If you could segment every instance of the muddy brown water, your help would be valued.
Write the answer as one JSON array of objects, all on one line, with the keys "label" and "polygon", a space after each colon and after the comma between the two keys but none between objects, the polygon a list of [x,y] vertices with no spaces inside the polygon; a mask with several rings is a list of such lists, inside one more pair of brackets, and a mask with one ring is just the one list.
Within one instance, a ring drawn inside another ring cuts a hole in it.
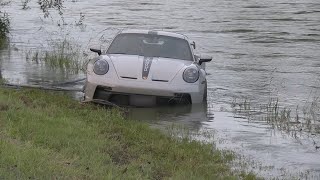
[{"label": "muddy brown water", "polygon": [[[283,178],[320,179],[320,153],[319,122],[319,111],[318,102],[320,83],[320,2],[316,0],[267,0],[263,1],[253,0],[244,1],[238,0],[203,0],[199,1],[185,0],[162,1],[94,0],[89,1],[85,0],[67,1],[63,4],[63,18],[54,10],[50,10],[50,17],[45,19],[36,1],[29,2],[23,11],[21,0],[14,0],[11,4],[3,8],[9,15],[11,20],[10,46],[1,51],[0,62],[1,76],[13,83],[30,84],[46,84],[82,78],[84,74],[75,74],[67,72],[58,72],[26,58],[34,52],[50,49],[50,43],[66,38],[76,44],[84,57],[96,56],[88,51],[88,47],[99,46],[105,48],[112,37],[118,30],[124,28],[155,29],[183,33],[196,42],[198,53],[212,55],[213,61],[207,64],[208,80],[208,106],[197,105],[178,107],[166,107],[139,109],[131,109],[130,117],[148,122],[153,126],[163,126],[172,123],[182,124],[194,130],[213,130],[217,148],[233,150],[247,163],[247,168],[266,178]],[[297,121],[284,123],[293,128],[289,129],[267,119],[271,112],[266,108],[270,102],[278,102],[280,108],[291,109],[292,118],[299,114]],[[307,126],[303,118],[310,115],[312,119]],[[81,88],[82,83],[71,86]],[[246,166],[242,163],[234,166]],[[81,21],[81,12],[84,18]]]}]

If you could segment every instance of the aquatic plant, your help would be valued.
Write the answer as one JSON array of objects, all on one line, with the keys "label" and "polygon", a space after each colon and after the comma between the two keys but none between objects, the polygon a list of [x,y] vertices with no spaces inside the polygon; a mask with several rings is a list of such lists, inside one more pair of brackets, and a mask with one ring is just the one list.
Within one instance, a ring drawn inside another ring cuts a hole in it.
[{"label": "aquatic plant", "polygon": [[83,24],[84,18],[85,20],[85,15],[81,12],[80,11],[80,16],[78,22],[75,23],[76,26],[82,26]]},{"label": "aquatic plant", "polygon": [[83,53],[80,49],[76,44],[72,44],[67,38],[62,39],[64,40],[57,40],[50,43],[46,49],[49,49],[47,50],[43,50],[29,51],[26,55],[26,60],[30,60],[38,64],[42,64],[52,69],[56,70],[60,70],[64,72],[69,72],[77,74],[82,70],[84,64],[84,60]]},{"label": "aquatic plant", "polygon": [[38,3],[39,5],[41,10],[43,11],[45,19],[47,17],[49,17],[50,13],[49,14],[49,9],[55,9],[60,13],[58,14],[63,15],[63,1],[61,0],[39,0]]},{"label": "aquatic plant", "polygon": [[45,52],[44,61],[47,65],[48,63],[50,67],[54,68],[58,68],[66,70],[71,70],[76,72],[77,73],[82,68],[82,64],[80,60],[80,50],[76,48],[65,39],[61,42],[58,42],[53,44],[53,51],[49,51]]},{"label": "aquatic plant", "polygon": [[[0,9],[0,48],[4,44],[7,38],[7,34],[9,33],[10,23],[10,21],[7,13],[3,12]],[[4,5],[5,4],[0,4],[0,7]]]},{"label": "aquatic plant", "polygon": [[7,80],[3,78],[2,79],[1,69],[0,71],[0,86],[8,82],[7,81]]},{"label": "aquatic plant", "polygon": [[29,8],[28,3],[32,0],[23,0],[22,3],[22,8],[23,10],[30,9],[30,6]]},{"label": "aquatic plant", "polygon": [[244,117],[250,121],[258,121],[256,120],[264,121],[271,125],[271,127],[279,130],[288,134],[294,138],[298,139],[302,137],[310,139],[314,143],[312,144],[315,148],[319,147],[320,141],[313,140],[318,138],[316,137],[320,137],[320,109],[319,98],[317,97],[312,100],[312,101],[307,103],[302,109],[298,106],[293,110],[290,108],[283,106],[280,102],[278,98],[270,98],[268,103],[260,105],[257,109],[254,104],[250,103],[247,99],[243,100],[234,101],[232,104],[233,111],[236,116]]}]

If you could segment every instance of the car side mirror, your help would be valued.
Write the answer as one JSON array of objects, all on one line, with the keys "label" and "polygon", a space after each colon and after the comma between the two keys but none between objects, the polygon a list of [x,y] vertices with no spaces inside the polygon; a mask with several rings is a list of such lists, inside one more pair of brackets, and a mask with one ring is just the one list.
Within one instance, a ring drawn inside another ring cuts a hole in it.
[{"label": "car side mirror", "polygon": [[213,59],[212,58],[211,56],[201,56],[199,61],[199,65],[200,65],[204,62],[209,62]]},{"label": "car side mirror", "polygon": [[194,49],[196,49],[196,45],[194,41],[190,44],[192,45]]},{"label": "car side mirror", "polygon": [[90,48],[91,51],[97,53],[98,53],[99,57],[102,53],[102,51],[100,49]]}]

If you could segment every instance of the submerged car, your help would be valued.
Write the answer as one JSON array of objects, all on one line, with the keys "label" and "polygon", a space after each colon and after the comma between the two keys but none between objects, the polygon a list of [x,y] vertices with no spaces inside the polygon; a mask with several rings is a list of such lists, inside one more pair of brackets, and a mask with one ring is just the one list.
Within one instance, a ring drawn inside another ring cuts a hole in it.
[{"label": "submerged car", "polygon": [[98,49],[89,49],[99,54],[99,57],[90,61],[87,67],[87,77],[84,90],[85,96],[85,101],[102,102],[112,103],[123,106],[147,106],[161,104],[184,104],[201,103],[206,100],[207,92],[207,85],[205,67],[205,62],[211,61],[212,57],[206,57],[202,58],[194,54],[195,43],[189,41],[185,35],[175,33],[160,31],[138,30],[123,30],[116,35],[105,53]]}]

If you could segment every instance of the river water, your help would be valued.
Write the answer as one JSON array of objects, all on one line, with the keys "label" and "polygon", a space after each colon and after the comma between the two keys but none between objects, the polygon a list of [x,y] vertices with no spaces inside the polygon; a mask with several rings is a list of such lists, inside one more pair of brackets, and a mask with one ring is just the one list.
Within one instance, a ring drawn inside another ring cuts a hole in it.
[{"label": "river water", "polygon": [[[32,0],[24,6],[22,0],[14,0],[2,10],[9,14],[11,21],[10,46],[1,51],[0,62],[1,76],[13,83],[28,84],[47,84],[75,79],[85,75],[53,70],[27,58],[36,52],[50,49],[50,44],[56,40],[67,39],[77,45],[77,49],[84,59],[95,55],[88,51],[88,47],[97,46],[105,48],[110,40],[117,31],[124,28],[155,29],[183,33],[196,42],[198,53],[212,55],[213,61],[207,64],[208,80],[208,99],[207,106],[197,105],[182,107],[168,107],[140,109],[131,109],[130,118],[148,121],[153,126],[161,126],[173,123],[182,124],[194,130],[205,130],[213,131],[217,148],[232,150],[244,161],[234,167],[243,166],[265,178],[290,179],[294,177],[302,179],[320,179],[320,130],[318,98],[320,94],[320,2],[316,0],[232,0],[201,0],[197,1],[187,0],[158,1],[152,0],[111,0],[107,1],[97,0],[75,0],[63,2],[62,17],[57,10],[50,9],[48,19],[44,15],[37,2]],[[285,114],[290,110],[291,119],[272,118],[276,115]],[[245,166],[243,162],[249,162]]]}]

